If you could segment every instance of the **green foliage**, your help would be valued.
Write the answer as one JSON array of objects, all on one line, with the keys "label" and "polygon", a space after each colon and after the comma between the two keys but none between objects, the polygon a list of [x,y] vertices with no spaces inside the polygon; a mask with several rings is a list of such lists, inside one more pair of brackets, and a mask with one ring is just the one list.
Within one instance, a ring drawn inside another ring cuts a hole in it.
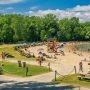
[{"label": "green foliage", "polygon": [[3,71],[1,67],[0,68],[0,75],[4,74],[3,73]]},{"label": "green foliage", "polygon": [[41,41],[45,41],[49,38],[55,38],[60,41],[78,41],[76,40],[81,41],[90,40],[90,22],[80,23],[78,18],[74,17],[73,17],[69,19],[65,18],[66,19],[59,20],[55,15],[51,14],[47,14],[47,15],[43,17],[31,16],[32,17],[20,15],[15,14],[11,15],[1,15],[0,13],[0,42],[3,43],[7,43],[24,42],[32,42]]}]

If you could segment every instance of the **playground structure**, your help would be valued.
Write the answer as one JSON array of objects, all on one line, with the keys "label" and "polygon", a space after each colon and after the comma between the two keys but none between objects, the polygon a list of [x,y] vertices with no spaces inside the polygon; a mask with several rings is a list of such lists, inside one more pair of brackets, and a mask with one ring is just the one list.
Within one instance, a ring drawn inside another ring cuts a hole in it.
[{"label": "playground structure", "polygon": [[50,53],[56,53],[58,48],[58,42],[54,39],[49,39],[47,43],[47,51]]}]

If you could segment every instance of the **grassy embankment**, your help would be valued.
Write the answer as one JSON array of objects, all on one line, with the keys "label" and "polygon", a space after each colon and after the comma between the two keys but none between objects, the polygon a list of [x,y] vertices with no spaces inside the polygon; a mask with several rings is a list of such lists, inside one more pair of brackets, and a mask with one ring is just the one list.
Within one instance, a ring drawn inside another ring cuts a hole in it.
[{"label": "grassy embankment", "polygon": [[60,84],[60,83],[64,84],[68,84],[76,86],[80,86],[89,87],[90,89],[90,80],[84,80],[86,79],[80,80],[79,80],[77,76],[79,75],[74,75],[76,74],[72,75],[66,75],[65,77],[61,77],[57,78],[57,81],[55,81],[53,80],[54,83]]},{"label": "grassy embankment", "polygon": [[5,52],[10,54],[15,57],[13,58],[8,58],[10,59],[23,60],[35,60],[35,58],[27,58],[24,56],[20,55],[20,53],[18,51],[14,50],[14,46],[16,45],[0,45],[0,54],[3,52]]},{"label": "grassy embankment", "polygon": [[[0,67],[2,68],[3,72],[3,74],[10,75],[18,76],[25,77],[26,75],[26,68],[20,67],[18,67],[18,64],[14,63],[4,62],[0,62]],[[32,65],[27,65],[28,69],[28,73],[27,76],[32,76],[41,74],[49,72],[49,69],[45,67],[41,66],[40,68],[40,66]],[[1,65],[2,63],[3,65],[4,66]]]}]

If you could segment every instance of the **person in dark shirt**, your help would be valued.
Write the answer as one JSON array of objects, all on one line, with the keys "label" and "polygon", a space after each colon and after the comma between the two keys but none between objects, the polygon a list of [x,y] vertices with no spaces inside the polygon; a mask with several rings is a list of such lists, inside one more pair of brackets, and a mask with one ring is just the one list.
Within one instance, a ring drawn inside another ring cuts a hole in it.
[{"label": "person in dark shirt", "polygon": [[83,72],[83,63],[81,62],[79,62],[79,71]]}]

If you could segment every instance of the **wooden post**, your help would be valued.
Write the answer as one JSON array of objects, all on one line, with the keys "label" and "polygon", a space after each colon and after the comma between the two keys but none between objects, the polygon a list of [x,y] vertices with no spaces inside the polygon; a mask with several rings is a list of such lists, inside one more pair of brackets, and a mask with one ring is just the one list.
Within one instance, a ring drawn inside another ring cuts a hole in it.
[{"label": "wooden post", "polygon": [[76,66],[74,66],[75,74],[77,73]]},{"label": "wooden post", "polygon": [[80,86],[79,85],[79,90],[80,90]]},{"label": "wooden post", "polygon": [[27,67],[26,66],[26,62],[23,62],[23,68]]},{"label": "wooden post", "polygon": [[50,63],[48,63],[49,70],[50,72]]},{"label": "wooden post", "polygon": [[18,61],[18,67],[22,67],[21,61]]},{"label": "wooden post", "polygon": [[55,82],[56,80],[57,71],[55,69]]},{"label": "wooden post", "polygon": [[28,67],[26,67],[26,77],[28,74]]}]

